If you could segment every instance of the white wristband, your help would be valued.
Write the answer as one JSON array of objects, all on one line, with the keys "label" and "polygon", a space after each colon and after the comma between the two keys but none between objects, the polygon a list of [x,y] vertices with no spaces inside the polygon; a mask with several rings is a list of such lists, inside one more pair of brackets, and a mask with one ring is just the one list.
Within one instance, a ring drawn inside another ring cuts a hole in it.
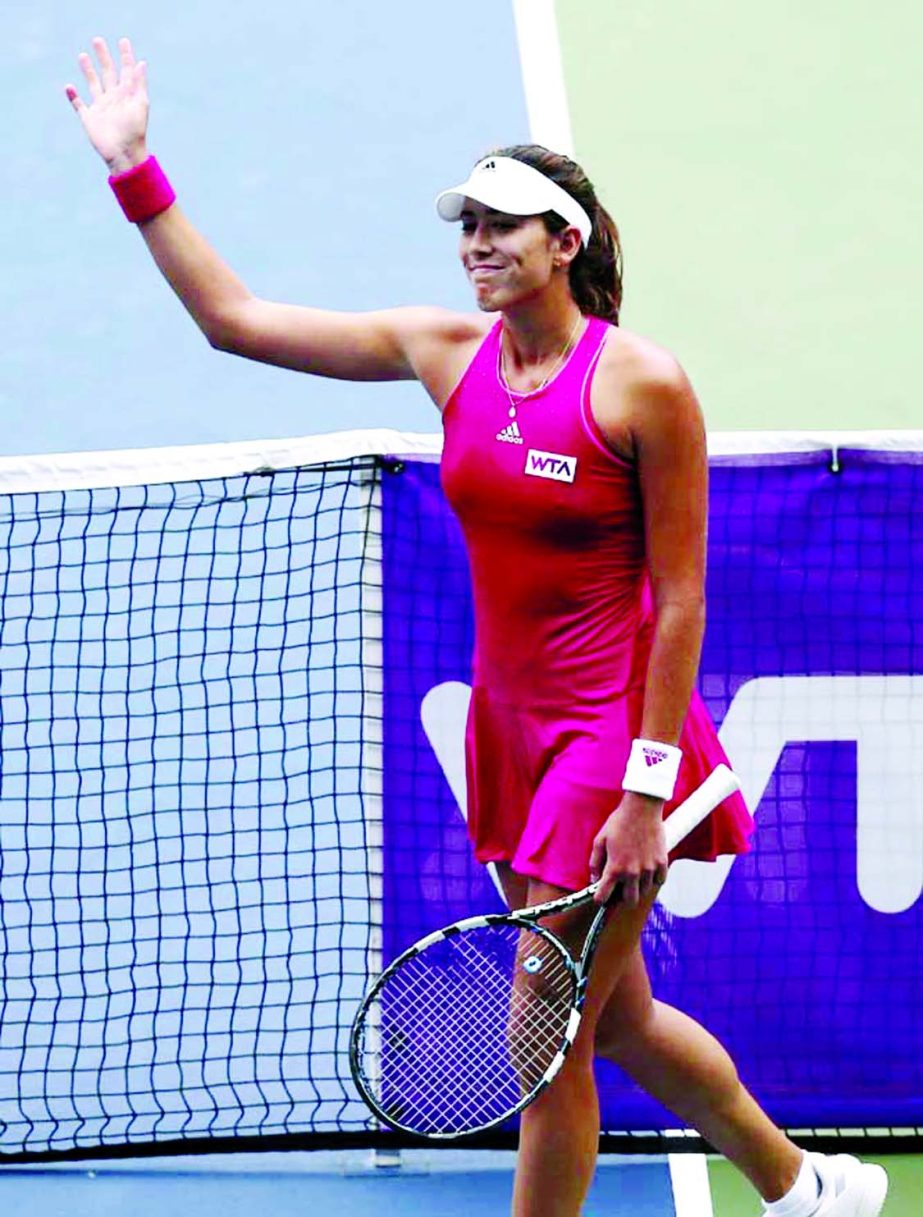
[{"label": "white wristband", "polygon": [[683,753],[680,748],[656,741],[640,739],[634,739],[622,783],[623,790],[639,793],[666,800],[670,799],[673,794]]}]

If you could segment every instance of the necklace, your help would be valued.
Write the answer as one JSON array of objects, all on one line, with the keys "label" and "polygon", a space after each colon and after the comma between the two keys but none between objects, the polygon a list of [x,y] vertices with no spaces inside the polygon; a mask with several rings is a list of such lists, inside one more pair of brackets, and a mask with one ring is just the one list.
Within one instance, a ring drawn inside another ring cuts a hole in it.
[{"label": "necklace", "polygon": [[504,332],[501,328],[500,342],[498,348],[498,378],[507,395],[510,404],[508,414],[511,419],[516,418],[518,408],[527,400],[543,391],[554,377],[573,348],[575,338],[584,316],[579,314],[574,326],[556,360],[540,384],[528,391],[520,392],[511,389],[506,374],[503,341]]}]

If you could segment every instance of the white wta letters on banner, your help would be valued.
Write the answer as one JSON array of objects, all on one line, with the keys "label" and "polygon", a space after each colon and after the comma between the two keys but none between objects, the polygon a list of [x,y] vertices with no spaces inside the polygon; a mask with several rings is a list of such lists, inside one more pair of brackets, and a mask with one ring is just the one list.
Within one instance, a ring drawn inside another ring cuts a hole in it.
[{"label": "white wta letters on banner", "polygon": [[[859,893],[866,905],[879,913],[896,914],[908,909],[923,895],[923,676],[878,675],[758,677],[743,684],[734,697],[718,735],[740,779],[744,797],[758,819],[759,804],[787,743],[855,741],[857,755],[856,879]],[[471,687],[461,682],[447,681],[432,688],[422,701],[421,716],[424,730],[463,816],[467,815],[463,738]],[[706,913],[718,899],[735,859],[726,856],[711,864],[682,859],[673,864],[660,899],[667,912],[692,919]]]}]

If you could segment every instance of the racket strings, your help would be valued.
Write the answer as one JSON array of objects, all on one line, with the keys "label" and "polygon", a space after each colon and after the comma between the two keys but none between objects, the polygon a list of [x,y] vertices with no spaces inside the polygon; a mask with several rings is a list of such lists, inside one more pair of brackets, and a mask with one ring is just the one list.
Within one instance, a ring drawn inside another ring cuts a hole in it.
[{"label": "racket strings", "polygon": [[[381,1095],[383,1105],[388,1115],[422,1131],[452,1131],[470,1127],[501,1114],[516,1104],[523,1093],[528,1093],[533,1080],[520,1078],[521,1070],[497,1069],[497,1061],[502,1055],[502,1046],[474,1038],[480,1029],[465,1028],[463,1035],[448,1038],[438,1056],[432,1053],[427,1064],[427,1077],[421,1080],[419,1061],[414,1061],[411,1067],[398,1070],[389,1067]],[[458,1056],[465,1053],[464,1069],[459,1077]],[[480,1042],[479,1050],[473,1053],[469,1050],[472,1042]]]},{"label": "racket strings", "polygon": [[[562,1028],[561,1015],[569,1012],[569,1002],[562,1011],[559,998],[557,1007],[543,1006],[535,998],[513,989],[507,1031],[508,1051],[522,1090],[527,1094],[543,1075],[558,1048]],[[496,1025],[485,1033],[488,1014],[483,1010],[461,1016],[446,1025],[446,1033],[440,1043],[435,1044],[426,1064],[429,1084],[434,1088],[452,1084],[457,1077],[457,1064],[460,1052],[466,1054],[464,1069],[470,1075],[502,1068],[503,1061],[496,1058]],[[399,1054],[397,1067],[390,1063],[391,1075],[388,1082],[398,1088],[409,1082],[418,1080],[420,1060]],[[403,1048],[404,1033],[389,1036],[389,1047]],[[405,998],[414,990],[408,987]]]},{"label": "racket strings", "polygon": [[484,1126],[508,1115],[538,1086],[564,1042],[576,984],[564,952],[535,931],[506,923],[493,923],[439,940],[408,960],[391,975],[367,1010],[359,1071],[383,1114],[421,1133],[450,1133]]}]

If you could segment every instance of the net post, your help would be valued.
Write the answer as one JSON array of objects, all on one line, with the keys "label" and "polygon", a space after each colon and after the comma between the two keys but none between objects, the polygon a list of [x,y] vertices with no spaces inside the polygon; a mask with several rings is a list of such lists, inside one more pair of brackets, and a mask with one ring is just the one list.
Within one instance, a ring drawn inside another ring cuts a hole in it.
[{"label": "net post", "polygon": [[371,1150],[370,1164],[376,1172],[399,1171],[403,1165],[402,1153],[399,1149],[379,1146]]},{"label": "net post", "polygon": [[[361,462],[358,472],[360,539],[360,663],[361,669],[363,740],[360,776],[368,869],[369,931],[366,963],[368,978],[378,975],[383,969],[383,604],[382,487],[380,461]],[[372,1152],[372,1165],[377,1169],[401,1167],[400,1150],[375,1148]],[[378,1056],[374,1041],[370,1056]],[[366,1034],[374,1036],[376,1029],[372,1026]]]}]

